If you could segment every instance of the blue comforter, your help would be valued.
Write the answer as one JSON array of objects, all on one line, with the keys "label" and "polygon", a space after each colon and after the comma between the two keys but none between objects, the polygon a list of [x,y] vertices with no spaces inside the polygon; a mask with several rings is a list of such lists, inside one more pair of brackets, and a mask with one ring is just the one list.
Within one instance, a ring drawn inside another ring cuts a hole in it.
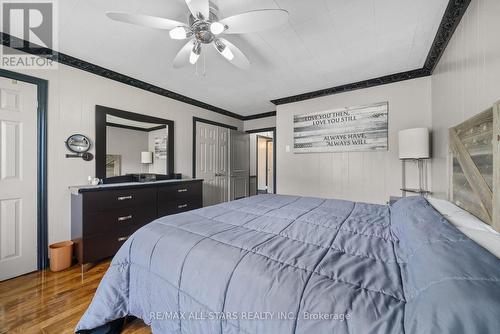
[{"label": "blue comforter", "polygon": [[500,333],[500,260],[473,242],[451,225],[421,197],[401,199],[392,207],[346,201],[272,195],[262,195],[159,219],[137,231],[121,248],[104,277],[90,306],[78,324],[77,330],[93,329],[127,315],[139,317],[152,327],[153,333],[319,333],[352,334],[375,333],[438,333],[445,334]]}]

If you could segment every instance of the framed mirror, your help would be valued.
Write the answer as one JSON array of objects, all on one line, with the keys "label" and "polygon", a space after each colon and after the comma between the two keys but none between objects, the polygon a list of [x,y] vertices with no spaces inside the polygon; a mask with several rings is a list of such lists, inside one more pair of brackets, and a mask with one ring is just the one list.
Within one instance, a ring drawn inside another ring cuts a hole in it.
[{"label": "framed mirror", "polygon": [[137,181],[137,175],[148,179],[169,179],[174,172],[174,121],[125,111],[97,105],[95,114],[96,124],[96,138],[95,142],[96,164],[96,177],[105,180],[106,184],[112,181],[123,182]]}]

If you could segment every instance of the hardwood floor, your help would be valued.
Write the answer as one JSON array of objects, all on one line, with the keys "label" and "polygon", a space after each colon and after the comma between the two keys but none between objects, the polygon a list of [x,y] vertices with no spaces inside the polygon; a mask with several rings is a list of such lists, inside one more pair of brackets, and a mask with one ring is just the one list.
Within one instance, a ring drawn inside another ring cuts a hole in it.
[{"label": "hardwood floor", "polygon": [[[62,272],[54,273],[47,271],[33,273],[2,282],[0,282],[0,333],[73,333],[77,323],[89,304],[102,277],[109,265],[109,260],[97,265],[84,274],[83,279],[78,265]],[[123,333],[151,333],[150,329],[138,319],[126,325]]]}]

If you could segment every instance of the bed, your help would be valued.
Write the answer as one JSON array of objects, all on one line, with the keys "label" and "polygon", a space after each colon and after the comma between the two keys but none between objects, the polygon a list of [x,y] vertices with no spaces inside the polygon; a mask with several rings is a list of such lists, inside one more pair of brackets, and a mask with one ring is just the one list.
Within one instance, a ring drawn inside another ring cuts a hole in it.
[{"label": "bed", "polygon": [[138,231],[121,247],[104,277],[91,304],[76,327],[79,332],[111,332],[115,324],[128,315],[138,317],[151,326],[153,333],[355,333],[419,333],[499,333],[500,324],[500,260],[470,239],[452,225],[422,197],[408,197],[388,206],[329,199],[273,195],[261,195],[158,219]]}]

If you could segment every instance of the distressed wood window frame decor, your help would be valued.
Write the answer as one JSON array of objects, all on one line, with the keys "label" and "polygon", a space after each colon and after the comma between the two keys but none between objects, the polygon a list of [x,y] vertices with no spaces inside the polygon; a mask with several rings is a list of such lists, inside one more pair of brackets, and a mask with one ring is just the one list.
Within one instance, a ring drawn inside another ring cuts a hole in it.
[{"label": "distressed wood window frame decor", "polygon": [[449,195],[451,201],[476,216],[500,233],[500,101],[487,110],[474,116],[462,123],[449,129],[449,141],[451,157],[450,161],[451,175]]}]

